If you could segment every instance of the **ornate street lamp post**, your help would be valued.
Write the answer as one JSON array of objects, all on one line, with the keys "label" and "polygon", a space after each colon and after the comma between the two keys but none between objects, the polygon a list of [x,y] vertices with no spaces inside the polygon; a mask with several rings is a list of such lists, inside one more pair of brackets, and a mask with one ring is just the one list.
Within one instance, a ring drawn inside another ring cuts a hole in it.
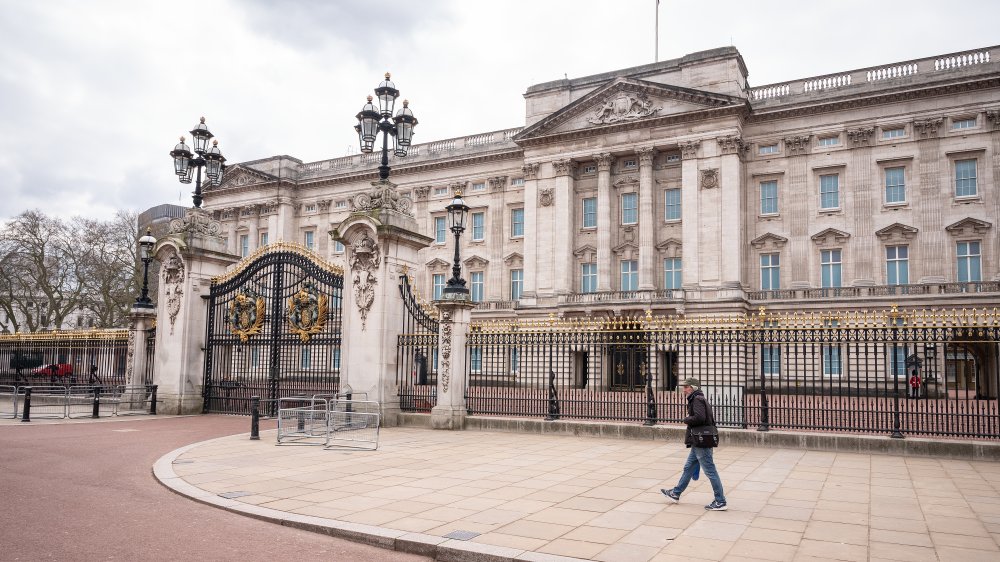
[{"label": "ornate street lamp post", "polygon": [[197,169],[193,199],[195,208],[200,208],[202,201],[202,170],[204,166],[209,183],[213,186],[217,186],[221,184],[225,168],[224,163],[226,159],[218,148],[218,140],[213,141],[212,146],[208,146],[209,141],[214,137],[205,123],[205,118],[201,117],[199,123],[190,131],[194,148],[194,154],[185,142],[185,137],[181,136],[180,141],[169,154],[174,160],[175,172],[181,183],[190,184],[193,178],[195,169]]},{"label": "ornate street lamp post", "polygon": [[148,275],[149,263],[153,260],[152,251],[157,241],[151,234],[151,230],[147,228],[147,233],[138,240],[138,244],[140,252],[140,258],[144,265],[144,273],[141,294],[136,300],[135,306],[142,308],[153,308],[152,300],[149,298],[148,283]]},{"label": "ornate street lamp post", "polygon": [[382,132],[383,136],[381,164],[379,168],[379,177],[382,182],[387,181],[390,173],[388,154],[388,137],[392,137],[394,142],[393,151],[394,155],[401,158],[406,156],[407,150],[411,144],[414,129],[418,122],[408,104],[407,100],[403,100],[403,107],[393,116],[394,103],[400,92],[390,80],[390,73],[386,72],[385,79],[375,90],[378,101],[378,108],[373,102],[373,97],[369,96],[366,103],[357,115],[358,123],[355,128],[359,136],[361,153],[372,153],[378,132]]},{"label": "ornate street lamp post", "polygon": [[451,204],[446,207],[449,216],[450,228],[455,236],[455,247],[454,262],[452,272],[452,278],[448,280],[447,285],[442,292],[447,295],[468,295],[469,291],[466,286],[466,282],[461,276],[460,251],[460,237],[465,229],[465,223],[469,207],[465,204],[460,191],[456,191],[455,196]]}]

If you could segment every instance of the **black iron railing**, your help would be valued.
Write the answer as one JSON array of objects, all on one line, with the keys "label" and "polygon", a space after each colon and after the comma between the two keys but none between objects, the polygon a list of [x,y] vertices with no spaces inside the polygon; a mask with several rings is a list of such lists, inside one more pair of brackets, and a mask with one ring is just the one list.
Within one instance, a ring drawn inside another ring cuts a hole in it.
[{"label": "black iron railing", "polygon": [[760,430],[777,429],[817,430],[890,435],[928,435],[1000,439],[1000,415],[998,411],[1000,319],[995,311],[905,312],[894,309],[876,314],[752,315],[729,318],[682,319],[675,317],[645,317],[597,320],[499,321],[474,323],[468,338],[467,404],[471,414],[529,416],[565,419],[580,419],[679,423],[686,414],[686,403],[676,384],[687,377],[698,377],[714,406],[720,426]]},{"label": "black iron railing", "polygon": [[439,322],[428,305],[422,302],[411,286],[407,275],[400,275],[399,288],[404,307],[402,332],[397,339],[397,384],[401,411],[429,412],[436,403]]},{"label": "black iron railing", "polygon": [[126,380],[129,332],[125,330],[83,330],[79,331],[60,331],[4,335],[0,335],[0,384],[20,385],[39,384],[64,386],[93,384],[124,385],[132,382]]}]

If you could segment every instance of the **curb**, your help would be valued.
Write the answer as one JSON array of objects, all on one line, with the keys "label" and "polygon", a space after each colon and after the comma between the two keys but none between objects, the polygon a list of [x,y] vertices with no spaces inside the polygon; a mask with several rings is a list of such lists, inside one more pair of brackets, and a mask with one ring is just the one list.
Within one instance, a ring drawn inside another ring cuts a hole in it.
[{"label": "curb", "polygon": [[587,562],[582,559],[554,555],[458,540],[419,533],[415,533],[312,516],[301,515],[248,504],[224,498],[190,484],[177,475],[172,468],[175,460],[192,449],[218,441],[229,440],[249,433],[202,441],[176,449],[160,457],[152,467],[153,476],[164,486],[175,493],[203,504],[268,522],[396,551],[430,557],[435,560],[455,562]]},{"label": "curb", "polygon": [[[915,457],[930,457],[974,461],[1000,461],[1000,443],[993,442],[955,439],[934,439],[923,437],[909,437],[898,439],[882,436],[805,432],[778,431],[774,430],[764,432],[748,429],[719,428],[722,445],[810,450],[866,454],[882,454]],[[537,419],[467,416],[465,420],[465,430],[496,431],[520,433],[583,436],[617,439],[684,441],[685,428],[678,425],[662,425],[648,426],[633,424],[564,420],[548,421]],[[398,422],[400,426],[431,428],[430,414],[414,413],[399,413]]]}]

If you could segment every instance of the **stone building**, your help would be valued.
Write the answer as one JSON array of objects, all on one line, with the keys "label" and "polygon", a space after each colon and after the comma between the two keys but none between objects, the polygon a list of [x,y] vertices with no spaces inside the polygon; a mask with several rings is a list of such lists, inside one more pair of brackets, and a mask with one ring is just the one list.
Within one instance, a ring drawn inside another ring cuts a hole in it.
[{"label": "stone building", "polygon": [[[524,126],[412,146],[406,159],[392,159],[392,182],[411,203],[421,231],[435,241],[419,254],[423,269],[412,272],[419,291],[429,299],[438,295],[450,273],[454,239],[447,230],[445,207],[459,189],[470,208],[469,228],[461,239],[464,276],[478,302],[475,317],[621,315],[652,310],[659,315],[778,310],[854,310],[881,307],[995,306],[1000,293],[998,222],[1000,211],[1000,65],[996,46],[751,88],[745,62],[736,48],[724,47],[634,68],[529,86]],[[359,155],[307,163],[286,155],[244,162],[230,168],[221,186],[207,190],[204,204],[223,225],[229,251],[242,256],[277,240],[296,241],[341,264],[344,248],[327,234],[351,213],[353,196],[366,190],[377,177],[378,154]]]}]

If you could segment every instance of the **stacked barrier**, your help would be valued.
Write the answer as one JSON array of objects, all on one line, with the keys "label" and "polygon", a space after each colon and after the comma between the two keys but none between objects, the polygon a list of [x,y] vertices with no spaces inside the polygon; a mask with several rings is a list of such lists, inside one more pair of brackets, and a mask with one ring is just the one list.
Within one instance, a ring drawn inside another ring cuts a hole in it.
[{"label": "stacked barrier", "polygon": [[277,445],[312,445],[327,448],[340,447],[376,450],[378,445],[380,407],[375,401],[349,399],[334,395],[317,395],[310,397],[286,397],[278,400],[277,421]]}]

